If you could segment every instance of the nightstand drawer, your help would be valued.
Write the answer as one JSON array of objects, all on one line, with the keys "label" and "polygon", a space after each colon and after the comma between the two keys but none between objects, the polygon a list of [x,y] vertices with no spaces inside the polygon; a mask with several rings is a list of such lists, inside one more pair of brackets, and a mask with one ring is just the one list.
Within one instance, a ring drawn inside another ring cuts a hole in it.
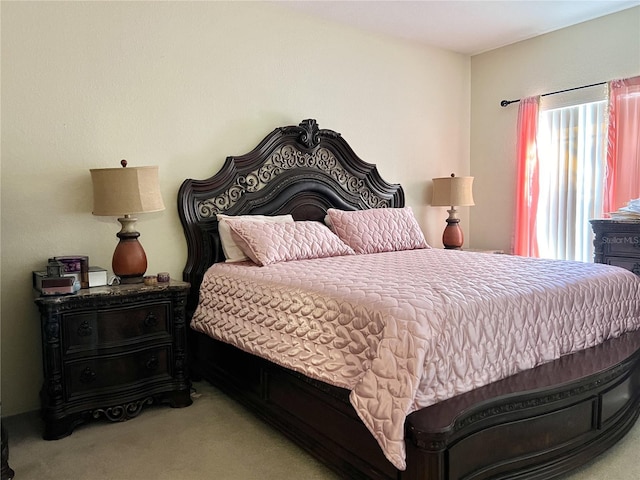
[{"label": "nightstand drawer", "polygon": [[111,309],[65,314],[63,324],[65,353],[71,353],[127,344],[136,343],[145,338],[169,338],[171,334],[169,321],[170,315],[170,302],[165,302],[127,308]]},{"label": "nightstand drawer", "polygon": [[640,257],[633,258],[623,257],[606,257],[606,263],[626,269],[631,271],[637,275],[640,275]]},{"label": "nightstand drawer", "polygon": [[155,379],[165,381],[171,379],[169,360],[170,356],[170,346],[152,348],[121,355],[107,356],[92,358],[65,364],[65,388],[68,401],[75,396],[95,393],[100,390],[107,392],[116,391],[127,385],[132,385],[142,380]]}]

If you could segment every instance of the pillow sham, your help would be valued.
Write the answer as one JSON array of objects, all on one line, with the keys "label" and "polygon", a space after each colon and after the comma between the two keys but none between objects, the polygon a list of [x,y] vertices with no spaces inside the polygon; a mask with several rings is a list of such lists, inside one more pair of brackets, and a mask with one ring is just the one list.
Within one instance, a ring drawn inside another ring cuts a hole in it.
[{"label": "pillow sham", "polygon": [[250,222],[245,222],[234,220],[227,220],[233,238],[242,248],[245,254],[255,263],[262,266],[280,262],[353,254],[353,250],[341,240],[323,224],[315,221],[306,221],[278,223]]},{"label": "pillow sham", "polygon": [[286,222],[293,223],[295,219],[290,215],[271,216],[261,215],[247,215],[233,216],[222,214],[217,214],[218,228],[223,251],[225,256],[225,261],[230,263],[250,260],[232,237],[230,228],[227,222],[230,219],[247,222],[276,223],[281,223]]},{"label": "pillow sham", "polygon": [[381,208],[353,211],[344,211],[330,208],[327,212],[332,230],[348,245],[358,254],[372,253],[429,248],[429,247],[410,207],[402,208]]}]

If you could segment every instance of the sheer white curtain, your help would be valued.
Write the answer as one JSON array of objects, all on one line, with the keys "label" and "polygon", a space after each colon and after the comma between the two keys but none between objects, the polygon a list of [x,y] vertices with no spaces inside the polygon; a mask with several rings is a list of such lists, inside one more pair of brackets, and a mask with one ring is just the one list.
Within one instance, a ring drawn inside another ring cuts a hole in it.
[{"label": "sheer white curtain", "polygon": [[537,220],[537,237],[540,257],[590,262],[593,258],[592,232],[589,220],[602,217],[604,185],[606,162],[607,120],[607,104],[604,100],[557,108],[541,108],[537,138],[539,153],[539,181],[540,187]]}]

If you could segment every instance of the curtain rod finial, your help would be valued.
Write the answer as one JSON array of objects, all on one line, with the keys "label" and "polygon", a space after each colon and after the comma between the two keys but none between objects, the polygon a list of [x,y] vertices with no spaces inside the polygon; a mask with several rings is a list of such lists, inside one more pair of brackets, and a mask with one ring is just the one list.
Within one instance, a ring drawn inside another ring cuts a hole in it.
[{"label": "curtain rod finial", "polygon": [[507,100],[502,100],[500,103],[501,106],[504,107],[508,106],[511,102]]}]

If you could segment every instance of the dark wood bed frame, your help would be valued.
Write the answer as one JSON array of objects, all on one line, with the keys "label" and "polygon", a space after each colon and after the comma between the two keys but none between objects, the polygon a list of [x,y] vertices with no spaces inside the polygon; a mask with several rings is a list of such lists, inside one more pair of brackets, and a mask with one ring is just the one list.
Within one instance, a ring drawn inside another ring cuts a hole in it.
[{"label": "dark wood bed frame", "polygon": [[[410,414],[406,419],[407,469],[400,472],[390,464],[348,401],[348,391],[313,380],[191,330],[189,348],[191,372],[195,379],[204,378],[229,394],[344,477],[352,479],[436,480],[471,479],[551,479],[582,465],[613,445],[632,427],[640,412],[640,332],[635,332],[513,376]],[[200,284],[207,267],[224,259],[217,231],[216,214],[292,214],[296,220],[323,220],[327,208],[356,209],[404,206],[404,194],[401,186],[384,182],[374,166],[360,160],[338,132],[320,129],[315,120],[304,120],[299,126],[278,127],[246,155],[227,158],[221,170],[207,180],[185,180],[179,191],[178,206],[187,241],[188,257],[183,279],[193,285],[186,310],[189,319],[196,308]]]}]

